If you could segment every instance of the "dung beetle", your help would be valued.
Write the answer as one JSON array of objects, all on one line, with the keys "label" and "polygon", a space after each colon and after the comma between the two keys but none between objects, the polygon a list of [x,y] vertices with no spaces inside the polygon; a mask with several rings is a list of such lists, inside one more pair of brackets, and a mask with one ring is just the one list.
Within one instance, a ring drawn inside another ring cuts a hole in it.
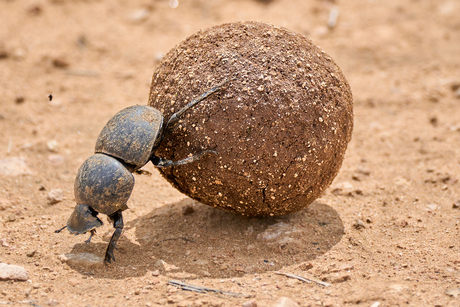
[{"label": "dung beetle", "polygon": [[110,119],[99,134],[95,148],[95,154],[90,157],[82,164],[77,173],[74,187],[75,199],[77,204],[66,225],[60,229],[55,231],[57,233],[66,228],[73,234],[82,234],[90,232],[90,237],[84,242],[89,243],[97,228],[103,224],[97,215],[101,213],[106,214],[115,229],[106,251],[104,261],[108,263],[115,259],[114,250],[123,228],[122,212],[128,208],[127,203],[134,186],[134,177],[132,173],[138,170],[150,161],[157,167],[169,167],[182,165],[199,160],[203,155],[216,152],[212,150],[206,150],[196,155],[177,161],[162,159],[154,154],[168,132],[173,128],[183,114],[213,93],[219,90],[227,81],[226,80],[196,98],[170,117],[165,125],[163,113],[153,107],[136,105],[123,109]]}]

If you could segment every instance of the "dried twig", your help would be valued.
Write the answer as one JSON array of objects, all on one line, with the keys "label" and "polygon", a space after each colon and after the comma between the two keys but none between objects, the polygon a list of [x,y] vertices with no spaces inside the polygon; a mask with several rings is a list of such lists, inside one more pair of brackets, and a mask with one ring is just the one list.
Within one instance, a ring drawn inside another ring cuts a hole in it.
[{"label": "dried twig", "polygon": [[225,294],[235,296],[239,296],[242,294],[231,292],[218,290],[205,287],[197,286],[189,284],[184,283],[180,281],[175,280],[171,280],[167,282],[169,283],[169,284],[182,289],[183,290],[192,291],[202,293],[212,292],[221,294]]},{"label": "dried twig", "polygon": [[312,282],[320,285],[326,287],[332,286],[332,284],[325,282],[322,281],[318,279],[311,277],[308,278],[292,274],[288,273],[278,272],[273,272],[276,274],[285,276],[291,278],[297,279],[307,283],[312,283]]}]

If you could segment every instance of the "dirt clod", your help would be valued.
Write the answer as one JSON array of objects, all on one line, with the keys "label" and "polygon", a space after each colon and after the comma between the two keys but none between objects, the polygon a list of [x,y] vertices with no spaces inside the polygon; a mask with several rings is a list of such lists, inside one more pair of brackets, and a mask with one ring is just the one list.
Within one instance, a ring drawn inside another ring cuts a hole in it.
[{"label": "dirt clod", "polygon": [[177,128],[168,135],[156,155],[175,160],[208,149],[216,150],[219,154],[206,157],[200,161],[179,167],[159,169],[163,175],[180,191],[205,204],[249,216],[274,216],[288,214],[306,207],[327,188],[339,171],[351,135],[353,124],[353,104],[351,90],[343,74],[330,57],[303,36],[285,29],[258,22],[242,22],[221,25],[196,33],[171,50],[162,60],[153,75],[149,99],[149,104],[161,110],[167,118],[184,106],[188,102],[224,80],[228,80],[221,90],[190,111]]}]

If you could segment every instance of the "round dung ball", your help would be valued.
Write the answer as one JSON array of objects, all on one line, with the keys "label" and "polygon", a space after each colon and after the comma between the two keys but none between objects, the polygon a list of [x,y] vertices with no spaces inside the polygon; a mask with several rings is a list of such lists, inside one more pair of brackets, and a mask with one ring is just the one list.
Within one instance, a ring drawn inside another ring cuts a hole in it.
[{"label": "round dung ball", "polygon": [[169,131],[156,153],[157,156],[175,161],[212,149],[218,154],[206,154],[198,161],[181,166],[159,169],[163,176],[181,192],[205,204],[249,216],[272,216],[289,214],[306,207],[318,197],[331,183],[340,169],[353,129],[353,102],[350,86],[339,68],[328,55],[303,36],[286,29],[259,22],[238,22],[220,25],[194,34],[167,53],[153,74],[148,104],[161,110],[167,119],[195,98],[224,81],[228,81],[222,88],[185,113],[175,127]]}]

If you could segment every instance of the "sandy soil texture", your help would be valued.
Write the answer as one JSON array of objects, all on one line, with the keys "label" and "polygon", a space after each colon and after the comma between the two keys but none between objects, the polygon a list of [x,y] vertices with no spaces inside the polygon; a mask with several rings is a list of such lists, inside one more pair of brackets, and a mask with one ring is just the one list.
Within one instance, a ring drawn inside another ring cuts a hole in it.
[{"label": "sandy soil texture", "polygon": [[[348,306],[460,306],[460,258],[459,253],[460,191],[460,3],[455,0],[367,0],[270,0],[109,1],[99,0],[0,0],[0,262],[23,267],[28,274],[27,281],[0,280],[0,304],[24,306]],[[149,173],[135,174],[136,184],[124,215],[125,229],[115,252],[116,262],[108,267],[91,261],[103,256],[113,230],[109,222],[99,229],[91,244],[84,244],[87,237],[53,232],[65,224],[74,207],[73,184],[78,168],[93,152],[96,139],[103,126],[117,111],[134,104],[147,104],[151,77],[163,55],[174,46],[200,29],[238,20],[259,20],[286,27],[310,38],[333,58],[347,78],[353,91],[355,119],[354,132],[341,171],[328,190],[307,209],[284,217],[245,218],[200,204],[178,192],[150,165],[144,168]],[[200,292],[178,289],[171,280],[217,290]],[[278,273],[297,275],[313,281],[309,283]],[[84,255],[86,260],[71,257]]]}]

